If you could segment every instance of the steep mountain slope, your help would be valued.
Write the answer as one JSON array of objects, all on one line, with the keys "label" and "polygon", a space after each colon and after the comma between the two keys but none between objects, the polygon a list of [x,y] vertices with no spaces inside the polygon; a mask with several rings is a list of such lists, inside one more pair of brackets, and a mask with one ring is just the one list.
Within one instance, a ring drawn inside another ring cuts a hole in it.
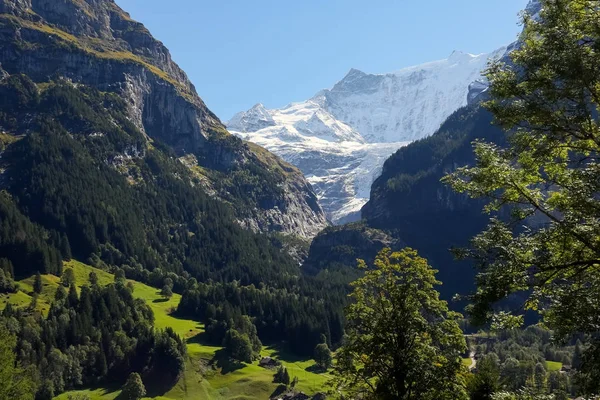
[{"label": "steep mountain slope", "polygon": [[409,246],[417,249],[440,271],[439,277],[444,283],[441,292],[447,298],[458,292],[464,293],[472,288],[474,272],[468,263],[457,263],[450,252],[450,248],[467,246],[471,238],[485,227],[489,217],[481,212],[483,203],[456,193],[449,187],[441,183],[440,179],[457,167],[474,163],[475,159],[472,149],[472,142],[478,138],[502,144],[505,140],[504,132],[492,124],[491,114],[478,105],[463,108],[452,115],[435,134],[401,149],[385,162],[382,174],[373,184],[370,201],[362,208],[362,215],[369,227],[395,232],[394,236],[400,238]]},{"label": "steep mountain slope", "polygon": [[[167,49],[158,41],[154,39],[142,24],[134,21],[111,0],[18,0],[0,0],[0,58],[3,70],[10,74],[25,73],[36,83],[49,82],[60,77],[104,91],[117,93],[126,100],[125,106],[129,120],[147,137],[167,144],[178,157],[185,157],[186,165],[193,167],[203,185],[214,194],[234,205],[240,221],[245,225],[261,231],[277,231],[310,237],[327,224],[312,191],[298,170],[256,147],[251,148],[228,134],[221,122],[208,110],[183,71],[173,62]],[[245,185],[250,195],[240,195],[237,191],[240,183]]]},{"label": "steep mountain slope", "polygon": [[[196,306],[185,310],[196,319],[223,325],[247,316],[260,319],[259,334],[274,341],[288,341],[292,353],[311,354],[323,333],[332,344],[341,341],[345,287],[306,276],[285,249],[298,246],[328,224],[312,190],[298,169],[253,143],[246,143],[229,133],[198,97],[185,75],[171,62],[166,49],[110,0],[34,0],[30,1],[0,0],[0,181],[0,266],[4,276],[21,277],[39,273],[61,276],[63,260],[75,259],[162,288],[170,281],[173,291],[197,301],[210,290],[213,314],[200,314]],[[251,309],[243,308],[231,288],[261,299],[258,306]],[[39,349],[39,364],[51,348]]]},{"label": "steep mountain slope", "polygon": [[[381,176],[372,185],[370,200],[362,210],[362,215],[370,224],[381,227],[402,226],[403,222],[411,219],[417,221],[425,215],[439,210],[449,214],[467,213],[466,222],[479,219],[480,209],[474,201],[456,193],[447,186],[440,182],[441,178],[458,167],[473,164],[475,160],[471,143],[478,138],[501,145],[506,144],[506,135],[502,130],[493,124],[491,114],[482,108],[480,104],[486,99],[487,83],[484,78],[471,85],[469,96],[470,105],[452,114],[435,134],[399,150],[385,162]],[[531,0],[524,11],[535,17],[541,7],[539,0]],[[518,39],[508,47],[506,52],[501,55],[502,62],[510,63],[510,51],[521,45]]]},{"label": "steep mountain slope", "polygon": [[367,202],[370,185],[379,174],[384,160],[399,148],[415,140],[431,135],[449,115],[458,108],[467,104],[470,84],[479,78],[489,59],[501,56],[507,50],[503,48],[491,54],[474,55],[458,52],[451,53],[450,58],[403,69],[389,74],[369,74],[353,69],[343,79],[328,90],[324,90],[305,102],[291,104],[281,109],[268,110],[259,103],[248,111],[236,114],[226,125],[231,131],[244,139],[257,143],[279,155],[302,170],[317,191],[320,203],[331,220],[335,223],[358,219],[358,210]]},{"label": "steep mountain slope", "polygon": [[[400,248],[406,246],[417,249],[439,271],[438,277],[444,284],[440,288],[441,295],[449,300],[456,292],[464,293],[472,289],[474,272],[468,263],[457,263],[449,251],[451,247],[466,246],[470,238],[485,226],[488,217],[481,212],[482,204],[463,195],[457,194],[439,181],[442,177],[459,166],[474,163],[471,141],[477,138],[503,143],[505,134],[491,123],[491,115],[479,106],[467,106],[455,112],[434,135],[414,142],[399,150],[384,163],[382,174],[373,184],[370,201],[362,208],[363,222],[358,226],[350,224],[335,229],[329,228],[314,238],[304,270],[317,276],[324,270],[354,269],[356,258],[372,259],[377,251],[384,247]],[[324,254],[323,247],[333,242],[335,250]],[[386,241],[374,241],[369,238],[374,236],[387,237]]]},{"label": "steep mountain slope", "polygon": [[[384,163],[381,174],[372,185],[369,202],[362,208],[362,224],[368,229],[379,229],[397,241],[396,247],[406,245],[417,249],[439,272],[439,278],[445,283],[441,288],[442,295],[449,300],[456,292],[467,293],[473,286],[474,269],[468,263],[457,263],[448,249],[468,245],[470,239],[484,228],[489,217],[482,213],[482,202],[457,193],[439,181],[447,174],[462,166],[471,165],[476,161],[471,147],[474,140],[481,139],[501,145],[506,144],[506,134],[492,123],[492,115],[480,105],[485,100],[488,84],[483,78],[469,86],[468,105],[455,111],[433,135],[416,141],[398,150]],[[354,263],[343,257],[330,258],[323,262],[315,262],[316,255],[320,254],[323,242],[335,242],[338,247],[351,246],[357,239],[348,240],[349,232],[356,236],[356,227],[352,225],[337,229],[336,236],[321,234],[313,241],[305,269],[314,273],[343,264],[352,268]],[[504,62],[510,62],[509,52],[520,45],[519,40],[508,47],[507,53],[499,54]],[[534,0],[527,7],[527,12],[534,16],[539,10],[540,2]],[[373,251],[356,252],[355,257],[370,257]]]}]

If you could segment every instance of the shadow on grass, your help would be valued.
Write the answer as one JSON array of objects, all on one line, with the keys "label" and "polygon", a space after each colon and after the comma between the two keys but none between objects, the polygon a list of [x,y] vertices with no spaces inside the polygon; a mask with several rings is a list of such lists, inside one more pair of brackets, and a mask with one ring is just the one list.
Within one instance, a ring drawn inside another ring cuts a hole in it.
[{"label": "shadow on grass", "polygon": [[278,360],[283,361],[287,363],[293,363],[306,361],[308,357],[304,357],[296,355],[287,348],[287,344],[283,343],[279,343],[275,344],[268,345],[272,350],[270,356]]},{"label": "shadow on grass", "polygon": [[[112,384],[99,385],[95,385],[91,386],[81,387],[74,389],[74,392],[77,392],[81,390],[85,390],[97,392],[97,394],[103,397],[110,395],[122,389],[122,385],[112,383]],[[117,395],[116,399],[120,398]]]},{"label": "shadow on grass", "polygon": [[234,372],[245,367],[247,365],[242,362],[232,359],[227,355],[225,350],[221,349],[216,352],[213,361],[217,367],[221,369],[221,374],[224,375],[229,373]]},{"label": "shadow on grass", "polygon": [[[146,397],[154,398],[163,396],[167,393],[178,383],[179,379],[168,374],[155,372],[151,372],[151,373],[143,378],[143,380],[146,390]],[[120,397],[116,399],[121,400]],[[130,400],[128,399],[121,399],[124,400]]]},{"label": "shadow on grass", "polygon": [[151,302],[156,303],[163,303],[169,301],[169,299],[167,298],[161,297],[163,298],[155,299]]},{"label": "shadow on grass", "polygon": [[279,384],[277,388],[275,390],[270,396],[269,398],[271,399],[281,395],[287,392],[287,386],[283,384]]},{"label": "shadow on grass", "polygon": [[310,372],[314,374],[320,374],[328,372],[326,371],[328,370],[321,367],[316,364],[314,364],[304,369],[308,372]]},{"label": "shadow on grass", "polygon": [[195,319],[195,318],[185,315],[185,314],[178,311],[177,307],[173,307],[166,311],[168,311],[168,315],[173,318],[179,320],[191,321],[197,324],[196,329],[203,329],[203,324]]},{"label": "shadow on grass", "polygon": [[[283,343],[279,342],[281,343],[270,344],[269,347],[271,351],[269,355],[277,360],[292,364],[293,363],[304,362],[312,358],[308,356],[300,356],[289,350],[287,343]],[[316,367],[316,365],[313,366]]]},{"label": "shadow on grass", "polygon": [[207,333],[205,332],[201,332],[191,337],[186,340],[187,343],[194,343],[205,346],[213,346],[214,344],[209,342]]},{"label": "shadow on grass", "polygon": [[[234,360],[229,357],[224,349],[220,349],[215,352],[213,357],[210,363],[215,365],[217,368],[221,369],[221,374],[226,374],[243,368],[247,365],[242,362]],[[214,346],[214,344],[208,340],[208,335],[204,332],[202,332],[186,340],[188,344],[195,343],[204,346]]]}]

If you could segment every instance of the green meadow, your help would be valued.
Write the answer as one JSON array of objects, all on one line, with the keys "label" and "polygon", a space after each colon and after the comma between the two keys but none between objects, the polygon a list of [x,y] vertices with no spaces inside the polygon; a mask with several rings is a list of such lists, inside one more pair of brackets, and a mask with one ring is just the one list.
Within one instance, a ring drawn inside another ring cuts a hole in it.
[{"label": "green meadow", "polygon": [[[216,361],[220,347],[208,345],[202,339],[204,329],[203,325],[194,321],[176,317],[174,313],[182,296],[175,294],[168,300],[161,296],[159,290],[139,282],[129,280],[133,285],[134,297],[143,299],[153,310],[155,317],[155,327],[159,329],[170,327],[187,340],[188,358],[184,375],[177,384],[168,391],[153,399],[192,400],[197,399],[220,400],[265,399],[275,392],[279,384],[272,383],[274,371],[260,367],[257,361],[251,364],[222,365]],[[278,358],[288,370],[292,378],[296,376],[299,380],[297,389],[308,394],[313,394],[327,390],[327,381],[332,377],[327,373],[312,373],[313,360],[300,359],[288,353],[280,346],[263,347],[262,355]],[[73,268],[77,289],[88,284],[90,271],[96,272],[100,285],[106,285],[114,281],[114,276],[107,272],[73,260],[64,263],[64,268]],[[0,310],[9,303],[17,307],[28,307],[32,300],[34,276],[18,281],[19,291],[13,294],[0,296]],[[50,275],[42,275],[42,292],[38,298],[36,307],[43,315],[47,314],[61,278]],[[94,400],[109,400],[117,398],[120,393],[120,387],[98,387],[64,393],[55,399],[66,400],[70,394],[83,394]]]}]

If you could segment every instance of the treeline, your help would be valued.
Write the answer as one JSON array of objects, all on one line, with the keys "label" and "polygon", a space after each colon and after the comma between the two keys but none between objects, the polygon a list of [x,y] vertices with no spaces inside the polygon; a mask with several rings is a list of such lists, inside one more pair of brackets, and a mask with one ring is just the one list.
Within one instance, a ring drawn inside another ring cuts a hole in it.
[{"label": "treeline", "polygon": [[291,350],[300,355],[312,356],[316,345],[321,344],[321,335],[325,335],[327,342],[336,345],[342,340],[344,320],[341,303],[334,298],[342,299],[346,287],[338,287],[339,293],[329,293],[329,297],[323,295],[307,296],[281,289],[251,286],[242,286],[236,282],[222,284],[198,284],[184,292],[178,308],[179,313],[201,321],[206,324],[209,341],[220,346],[227,330],[239,326],[239,321],[249,316],[255,324],[260,340],[266,342],[287,341]]},{"label": "treeline", "polygon": [[14,351],[21,366],[27,370],[33,371],[33,379],[37,388],[36,399],[48,400],[65,391],[79,387],[109,382],[122,384],[130,373],[137,372],[150,382],[159,382],[164,385],[174,384],[184,370],[186,350],[185,343],[169,328],[163,331],[155,330],[153,326],[154,316],[152,310],[142,300],[133,298],[131,291],[122,280],[102,288],[96,284],[82,287],[79,295],[73,284],[67,291],[64,286],[59,286],[47,317],[43,317],[32,309],[13,309],[9,304],[2,313],[0,321],[18,339]]}]

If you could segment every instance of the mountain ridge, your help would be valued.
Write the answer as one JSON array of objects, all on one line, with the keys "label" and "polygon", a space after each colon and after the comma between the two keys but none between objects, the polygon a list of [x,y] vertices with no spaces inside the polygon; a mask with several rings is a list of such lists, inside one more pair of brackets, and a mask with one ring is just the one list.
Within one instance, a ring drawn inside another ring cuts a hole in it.
[{"label": "mountain ridge", "polygon": [[[281,168],[282,162],[255,147],[250,147],[229,134],[222,123],[206,106],[185,74],[173,61],[168,50],[140,23],[134,21],[112,0],[0,0],[0,59],[7,74],[25,73],[36,82],[49,82],[58,77],[68,79],[74,83],[92,86],[102,91],[117,93],[126,99],[126,109],[130,119],[149,141],[158,140],[170,146],[178,157],[186,157],[186,165],[202,168],[201,182],[209,192],[234,206],[238,212],[241,224],[258,232],[280,232],[310,238],[327,225],[326,217],[314,199],[314,193],[299,171],[291,166]],[[253,187],[252,191],[269,201],[260,201],[252,197],[236,195],[235,179],[242,179]],[[265,192],[264,179],[277,181]],[[196,160],[195,165],[190,165],[189,160]]]},{"label": "mountain ridge", "polygon": [[410,142],[434,133],[441,124],[452,112],[468,103],[471,84],[479,78],[489,59],[497,59],[507,51],[503,47],[492,53],[475,55],[458,51],[453,52],[448,58],[405,68],[390,73],[370,74],[353,68],[330,89],[321,90],[308,100],[289,104],[281,108],[269,109],[259,103],[247,111],[235,114],[226,124],[229,130],[240,137],[269,149],[300,169],[316,190],[320,203],[329,219],[336,224],[354,221],[360,218],[360,209],[368,200],[371,185],[380,173],[384,161],[396,151]]}]

